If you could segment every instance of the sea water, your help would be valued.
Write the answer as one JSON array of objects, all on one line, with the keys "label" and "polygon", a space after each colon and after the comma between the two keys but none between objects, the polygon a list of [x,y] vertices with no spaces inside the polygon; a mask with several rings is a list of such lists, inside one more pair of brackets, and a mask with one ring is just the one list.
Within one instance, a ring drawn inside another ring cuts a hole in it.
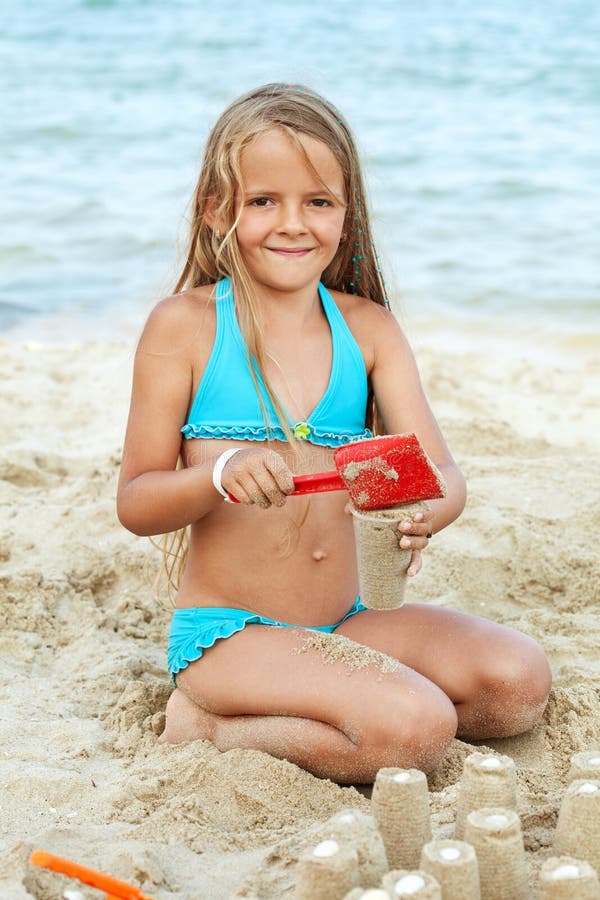
[{"label": "sea water", "polygon": [[209,3],[195,0],[14,0],[6,5],[0,36],[2,101],[0,204],[0,326],[7,335],[45,336],[58,326],[61,338],[118,335],[139,327],[152,303],[174,286],[204,140],[216,117],[233,98],[259,84],[282,79],[311,85],[338,105],[351,123],[364,158],[377,241],[391,298],[408,315],[495,323],[526,321],[581,331],[593,326],[600,298],[600,7],[596,0],[508,0],[476,4],[463,0],[373,0],[368,5],[334,0],[288,4],[273,0]]}]

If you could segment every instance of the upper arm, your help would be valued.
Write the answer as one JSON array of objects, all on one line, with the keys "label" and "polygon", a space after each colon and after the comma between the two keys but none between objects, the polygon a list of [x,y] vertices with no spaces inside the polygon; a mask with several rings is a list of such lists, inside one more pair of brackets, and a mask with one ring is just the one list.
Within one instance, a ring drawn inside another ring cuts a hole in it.
[{"label": "upper arm", "polygon": [[453,459],[424,392],[413,352],[402,330],[393,315],[382,307],[371,303],[371,307],[368,311],[370,319],[370,331],[373,360],[370,376],[374,394],[388,433],[393,434],[414,432],[430,458],[439,466],[453,463]]},{"label": "upper arm", "polygon": [[199,333],[197,309],[182,295],[160,302],[150,315],[139,342],[135,355],[131,401],[124,445],[119,489],[139,475],[149,471],[175,469],[181,448],[181,430],[190,402],[194,376],[194,348],[202,341],[203,335]]}]

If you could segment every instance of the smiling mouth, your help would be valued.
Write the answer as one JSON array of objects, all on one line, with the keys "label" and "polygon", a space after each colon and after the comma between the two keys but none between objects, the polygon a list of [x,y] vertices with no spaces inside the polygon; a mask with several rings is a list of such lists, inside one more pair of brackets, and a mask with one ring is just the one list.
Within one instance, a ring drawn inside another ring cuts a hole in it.
[{"label": "smiling mouth", "polygon": [[305,255],[313,250],[315,248],[266,248],[273,252],[283,256],[294,257],[300,257]]}]

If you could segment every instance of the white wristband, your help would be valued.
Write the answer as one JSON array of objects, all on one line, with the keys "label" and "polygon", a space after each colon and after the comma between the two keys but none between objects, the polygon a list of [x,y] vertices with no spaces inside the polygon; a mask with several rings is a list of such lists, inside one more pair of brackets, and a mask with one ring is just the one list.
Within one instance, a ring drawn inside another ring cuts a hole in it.
[{"label": "white wristband", "polygon": [[223,487],[221,481],[222,473],[225,466],[229,459],[243,448],[238,447],[238,448],[226,450],[218,457],[213,467],[212,478],[213,484],[216,489],[224,498],[228,502],[232,502],[227,492]]}]

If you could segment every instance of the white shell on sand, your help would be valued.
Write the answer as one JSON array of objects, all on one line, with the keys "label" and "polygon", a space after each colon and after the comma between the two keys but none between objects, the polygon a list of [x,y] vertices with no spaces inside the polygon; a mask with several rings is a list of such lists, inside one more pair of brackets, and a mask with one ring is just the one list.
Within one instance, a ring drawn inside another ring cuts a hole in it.
[{"label": "white shell on sand", "polygon": [[574,864],[563,864],[554,870],[549,877],[553,880],[573,879],[578,878],[581,873],[581,868]]},{"label": "white shell on sand", "polygon": [[592,794],[597,792],[600,790],[599,786],[594,784],[590,782],[586,782],[577,788],[577,793],[584,794]]},{"label": "white shell on sand", "polygon": [[444,860],[448,861],[452,861],[460,858],[461,854],[459,850],[455,848],[451,847],[447,847],[440,850],[440,857]]},{"label": "white shell on sand", "polygon": [[313,855],[318,858],[326,858],[331,857],[338,853],[340,848],[338,843],[333,840],[327,840],[318,844],[313,851]]},{"label": "white shell on sand", "polygon": [[423,888],[426,884],[425,879],[418,875],[412,874],[404,876],[395,883],[396,893],[409,895],[415,893]]},{"label": "white shell on sand", "polygon": [[493,828],[503,828],[508,824],[509,820],[507,816],[503,814],[492,814],[485,817],[485,824]]},{"label": "white shell on sand", "polygon": [[497,769],[501,768],[501,761],[496,757],[486,757],[478,762],[477,765],[482,768],[487,769]]}]

